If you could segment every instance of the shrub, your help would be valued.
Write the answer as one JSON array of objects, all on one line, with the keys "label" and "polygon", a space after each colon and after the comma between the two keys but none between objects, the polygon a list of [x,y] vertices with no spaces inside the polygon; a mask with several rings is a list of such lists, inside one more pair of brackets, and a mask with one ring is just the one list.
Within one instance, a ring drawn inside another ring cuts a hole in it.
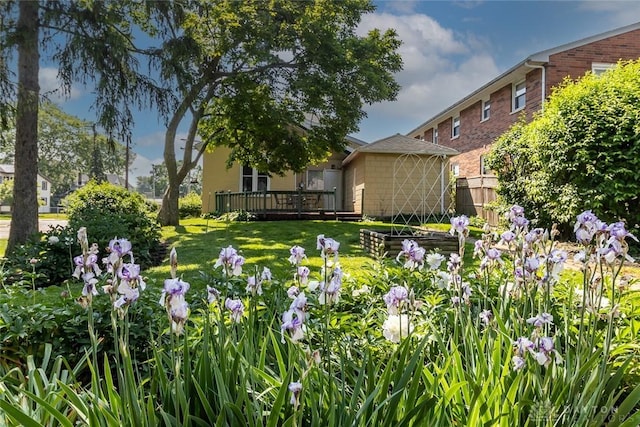
[{"label": "shrub", "polygon": [[220,221],[237,222],[243,222],[256,221],[256,216],[252,213],[247,211],[241,210],[237,210],[239,211],[234,211],[223,214],[216,218]]},{"label": "shrub", "polygon": [[39,288],[61,284],[70,277],[74,269],[72,257],[78,253],[79,247],[76,241],[76,232],[69,227],[57,226],[44,233],[37,233],[23,245],[18,246],[6,259],[4,265],[4,281],[9,284],[23,284],[27,286]]},{"label": "shrub", "polygon": [[536,114],[531,122],[521,120],[498,138],[487,158],[487,166],[496,171],[499,179],[498,193],[503,201],[505,210],[514,203],[524,207],[538,226],[548,227],[555,222],[569,235],[571,231],[571,221],[581,210],[591,210],[605,221],[625,220],[630,228],[640,223],[640,182],[637,178],[637,171],[640,167],[640,140],[637,135],[640,124],[640,61],[620,62],[615,68],[600,76],[589,74],[576,81],[568,79],[552,93],[544,109]]},{"label": "shrub", "polygon": [[[76,302],[77,290],[71,292],[65,288],[50,287],[45,292],[45,296],[39,294],[34,304],[32,291],[26,289],[10,288],[8,292],[0,294],[0,342],[3,343],[0,350],[0,366],[20,366],[24,364],[28,356],[42,357],[46,343],[51,343],[57,356],[63,356],[70,365],[74,366],[83,358],[90,347],[90,342],[87,332],[87,311]],[[131,352],[136,360],[143,361],[148,357],[150,333],[159,316],[154,310],[157,306],[151,300],[150,296],[144,296],[145,302],[134,307],[129,313],[128,321],[130,325]],[[113,354],[113,337],[109,312],[111,303],[108,297],[94,299],[94,327],[100,339],[99,349],[110,354]]]},{"label": "shrub", "polygon": [[179,213],[180,218],[197,217],[201,216],[202,206],[202,201],[201,196],[193,192],[191,192],[184,197],[178,199]]},{"label": "shrub", "polygon": [[91,237],[91,243],[96,242],[100,249],[107,248],[109,241],[117,237],[126,236],[136,250],[137,257],[136,261],[144,268],[156,264],[163,247],[160,242],[160,227],[153,215],[152,211],[142,195],[108,183],[97,183],[93,181],[66,197],[63,202],[66,207],[69,218],[69,225],[73,230],[77,230],[81,227],[86,227]]}]

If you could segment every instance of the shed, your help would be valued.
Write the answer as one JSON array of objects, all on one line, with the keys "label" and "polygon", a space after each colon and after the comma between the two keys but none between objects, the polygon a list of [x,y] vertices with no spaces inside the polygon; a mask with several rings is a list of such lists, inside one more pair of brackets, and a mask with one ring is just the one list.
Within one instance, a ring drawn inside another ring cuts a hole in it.
[{"label": "shed", "polygon": [[458,154],[456,150],[426,141],[405,136],[399,133],[357,148],[342,161],[344,180],[344,193],[345,208],[352,208],[354,212],[378,218],[393,218],[399,216],[407,218],[416,216],[418,220],[427,217],[434,217],[438,220],[451,214],[452,204],[449,158]]}]

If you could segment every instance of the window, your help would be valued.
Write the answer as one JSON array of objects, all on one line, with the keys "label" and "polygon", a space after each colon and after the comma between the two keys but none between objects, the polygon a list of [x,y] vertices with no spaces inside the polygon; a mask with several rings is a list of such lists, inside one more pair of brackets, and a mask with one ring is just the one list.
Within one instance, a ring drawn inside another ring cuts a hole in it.
[{"label": "window", "polygon": [[607,71],[611,69],[615,68],[616,64],[610,63],[592,63],[592,73],[596,75],[597,76],[601,75]]},{"label": "window", "polygon": [[435,127],[433,129],[433,142],[434,144],[438,144],[438,129],[439,128]]},{"label": "window", "polygon": [[481,155],[480,158],[480,171],[481,175],[489,175],[493,174],[492,170],[487,166],[486,165],[486,157],[483,155]]},{"label": "window", "polygon": [[482,112],[481,121],[489,120],[491,111],[490,112],[491,105],[491,101],[489,100],[485,100],[482,104]]},{"label": "window", "polygon": [[459,164],[457,163],[452,163],[451,166],[451,171],[454,176],[459,176]]},{"label": "window", "polygon": [[324,190],[324,185],[323,170],[307,170],[307,190],[315,190],[320,191]]},{"label": "window", "polygon": [[460,118],[459,116],[452,118],[452,138],[457,138],[460,134]]},{"label": "window", "polygon": [[513,86],[513,92],[512,111],[514,112],[520,110],[525,107],[526,99],[526,83],[527,82],[523,81],[518,83]]},{"label": "window", "polygon": [[41,184],[41,189],[42,191],[46,191],[48,187],[47,185],[47,181],[42,181]]},{"label": "window", "polygon": [[268,175],[265,173],[257,171],[257,169],[246,166],[242,166],[242,192],[261,191],[268,191]]}]

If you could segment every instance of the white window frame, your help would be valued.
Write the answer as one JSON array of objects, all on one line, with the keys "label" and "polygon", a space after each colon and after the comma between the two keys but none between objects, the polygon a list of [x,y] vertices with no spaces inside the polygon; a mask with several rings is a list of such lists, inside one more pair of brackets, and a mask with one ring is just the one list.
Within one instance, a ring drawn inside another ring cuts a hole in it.
[{"label": "white window frame", "polygon": [[488,99],[482,101],[481,119],[481,123],[482,122],[489,120],[491,116],[491,103],[490,99]]},{"label": "white window frame", "polygon": [[[266,190],[269,191],[270,189],[270,177],[264,173],[260,173],[256,168],[252,168],[252,172],[251,176],[252,182],[252,188],[253,189],[249,190],[253,192],[262,191],[258,189],[258,180],[259,176],[263,176],[266,175],[267,182],[267,186]],[[244,193],[244,180],[245,176],[244,171],[245,166],[241,165],[240,170],[239,190]],[[247,177],[250,175],[246,175]]]},{"label": "white window frame", "polygon": [[437,126],[433,128],[432,135],[432,142],[437,145],[438,143],[438,128]]},{"label": "white window frame", "polygon": [[460,173],[460,165],[457,163],[451,163],[450,168],[451,166],[451,171],[454,177],[458,177]]},{"label": "white window frame", "polygon": [[458,138],[460,136],[460,132],[461,124],[460,115],[459,115],[452,117],[451,136],[452,139]]},{"label": "white window frame", "polygon": [[[512,112],[516,112],[521,110],[525,108],[526,104],[526,80],[523,80],[513,84],[512,89]],[[522,104],[517,106],[517,100],[522,97]],[[520,90],[517,87],[522,86]]]},{"label": "white window frame", "polygon": [[595,62],[593,63],[592,64],[592,73],[597,76],[601,75],[607,71],[612,69],[616,67],[617,64],[613,63],[601,63]]},{"label": "white window frame", "polygon": [[493,171],[489,168],[487,167],[485,163],[486,159],[485,155],[481,155],[480,158],[480,174],[483,175],[493,175]]},{"label": "white window frame", "polygon": [[[324,170],[311,169],[306,171],[306,183],[305,185],[307,190],[322,191],[324,191]],[[311,185],[310,186],[311,182],[310,179],[312,174],[318,174],[321,176],[322,188],[315,188],[315,186]]]}]

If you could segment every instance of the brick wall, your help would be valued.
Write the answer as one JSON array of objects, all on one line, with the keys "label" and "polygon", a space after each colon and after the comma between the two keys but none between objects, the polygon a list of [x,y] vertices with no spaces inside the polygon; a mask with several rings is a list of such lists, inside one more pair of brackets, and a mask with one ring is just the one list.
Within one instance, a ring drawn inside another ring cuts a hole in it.
[{"label": "brick wall", "polygon": [[595,42],[579,47],[558,53],[550,56],[547,71],[547,86],[548,90],[560,83],[566,76],[570,76],[573,80],[579,78],[592,69],[592,62],[609,63],[616,63],[620,60],[636,59],[640,57],[640,30],[630,31],[630,32]]},{"label": "brick wall", "polygon": [[[451,117],[438,124],[440,144],[456,149],[463,154],[452,159],[452,163],[457,163],[460,167],[460,176],[480,176],[480,162],[479,155],[485,153],[492,143],[524,114],[529,121],[535,112],[540,110],[542,102],[542,69],[532,68],[526,75],[526,104],[524,109],[518,112],[512,112],[512,84],[507,85],[490,94],[491,108],[491,117],[487,120],[481,121],[482,100],[459,112],[461,121],[459,137],[451,139]],[[617,36],[551,55],[545,71],[545,96],[549,96],[555,87],[563,81],[566,76],[576,79],[582,77],[587,71],[591,71],[593,63],[615,63],[620,60],[636,59],[640,57],[640,29]],[[432,131],[424,131],[425,140],[430,136]]]},{"label": "brick wall", "polygon": [[479,154],[483,154],[493,142],[524,114],[531,115],[530,111],[539,108],[540,98],[540,70],[534,70],[527,75],[527,97],[525,109],[515,113],[511,113],[512,97],[512,86],[508,85],[491,94],[489,99],[491,103],[491,114],[489,119],[481,121],[482,100],[476,103],[460,112],[460,135],[456,138],[451,138],[451,119],[445,120],[438,125],[439,133],[439,144],[456,149],[462,154],[453,158],[452,162],[460,165],[460,176],[473,176],[480,175],[480,167]]}]

